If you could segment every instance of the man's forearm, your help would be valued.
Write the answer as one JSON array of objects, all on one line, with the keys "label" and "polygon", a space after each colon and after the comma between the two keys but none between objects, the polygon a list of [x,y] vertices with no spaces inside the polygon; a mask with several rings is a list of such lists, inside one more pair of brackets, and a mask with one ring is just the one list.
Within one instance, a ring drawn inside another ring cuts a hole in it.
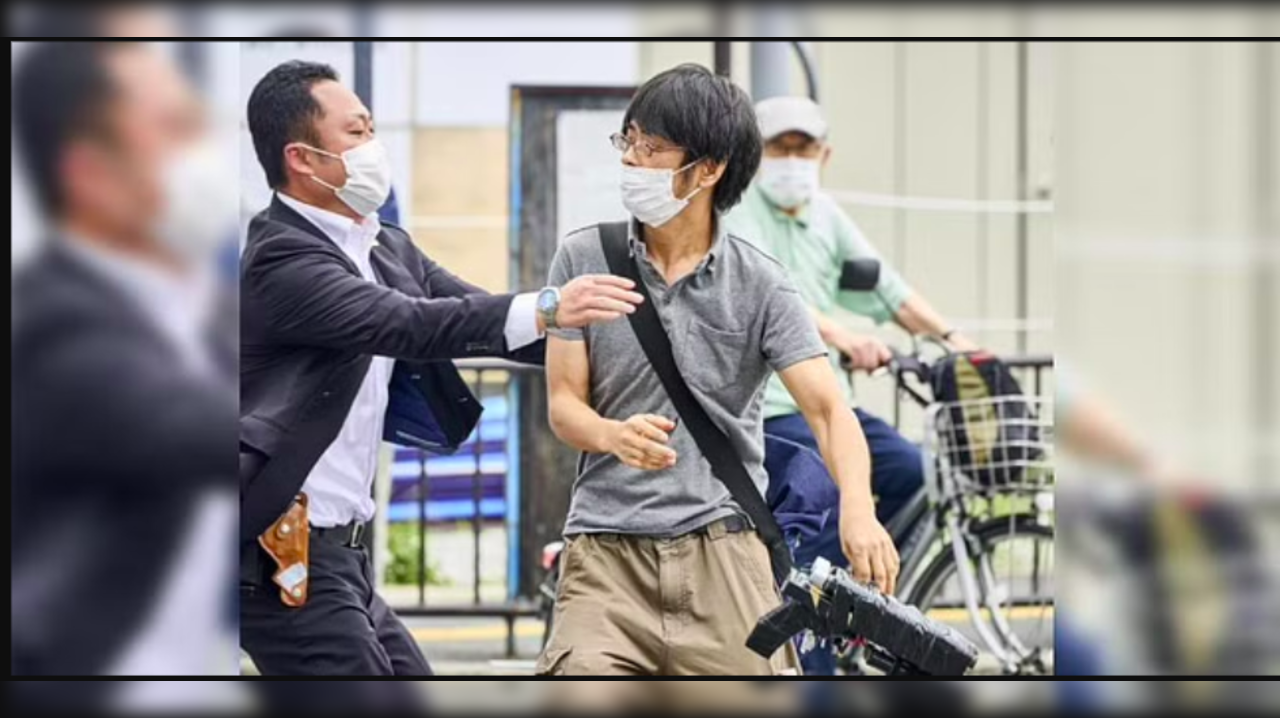
[{"label": "man's forearm", "polygon": [[869,449],[856,417],[850,409],[838,403],[833,403],[810,423],[818,443],[821,454],[839,490],[842,510],[874,514],[874,501],[871,484],[871,465]]},{"label": "man's forearm", "polygon": [[899,325],[911,333],[941,337],[945,337],[955,350],[966,351],[976,349],[976,345],[966,337],[954,331],[954,327],[938,313],[930,303],[918,294],[912,293],[897,310],[895,318]]},{"label": "man's forearm", "polygon": [[603,418],[591,407],[575,396],[552,396],[549,417],[552,430],[561,441],[578,450],[590,453],[609,453],[607,438],[620,422]]},{"label": "man's forearm", "polygon": [[858,421],[851,409],[846,406],[834,372],[824,357],[819,356],[795,363],[780,371],[779,375],[787,389],[795,399],[816,440],[823,459],[840,492],[842,508],[849,512],[861,513],[870,510],[874,516],[874,501],[872,496],[870,473],[871,469],[870,452]]},{"label": "man's forearm", "polygon": [[1137,473],[1145,471],[1153,463],[1151,454],[1107,406],[1094,397],[1085,395],[1072,402],[1071,410],[1057,421],[1063,446],[1083,457],[1104,462]]},{"label": "man's forearm", "polygon": [[913,293],[898,307],[895,317],[896,321],[904,328],[914,334],[926,334],[938,336],[948,332],[950,328],[938,312],[924,299],[919,294]]}]

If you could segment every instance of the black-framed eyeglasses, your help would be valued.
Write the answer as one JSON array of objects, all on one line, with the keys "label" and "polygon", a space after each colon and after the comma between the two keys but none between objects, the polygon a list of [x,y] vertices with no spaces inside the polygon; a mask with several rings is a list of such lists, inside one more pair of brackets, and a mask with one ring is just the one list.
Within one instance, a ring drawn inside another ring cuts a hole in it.
[{"label": "black-framed eyeglasses", "polygon": [[646,158],[650,157],[656,153],[672,152],[676,151],[683,152],[684,148],[675,146],[667,147],[659,147],[647,140],[633,140],[621,132],[616,132],[609,136],[612,146],[620,152],[624,153],[629,149],[635,147],[637,154]]}]

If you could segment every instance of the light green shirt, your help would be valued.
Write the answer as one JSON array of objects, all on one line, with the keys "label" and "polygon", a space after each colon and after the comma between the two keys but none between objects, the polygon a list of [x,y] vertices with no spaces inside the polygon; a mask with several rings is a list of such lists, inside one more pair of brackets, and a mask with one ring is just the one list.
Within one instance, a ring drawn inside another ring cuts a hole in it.
[{"label": "light green shirt", "polygon": [[[871,318],[880,324],[889,320],[913,291],[901,276],[887,265],[850,218],[829,195],[820,191],[794,218],[774,206],[753,183],[744,194],[742,202],[724,217],[726,230],[755,244],[782,263],[805,301],[821,313],[830,315],[836,307]],[[844,261],[859,258],[881,259],[880,279],[877,288],[880,298],[871,292],[849,292],[840,290],[838,284]],[[798,405],[775,374],[769,381],[765,393],[764,416],[770,418],[799,412]],[[839,353],[830,352],[830,359],[839,374]],[[853,399],[848,383],[841,381],[847,399],[852,406]]]}]

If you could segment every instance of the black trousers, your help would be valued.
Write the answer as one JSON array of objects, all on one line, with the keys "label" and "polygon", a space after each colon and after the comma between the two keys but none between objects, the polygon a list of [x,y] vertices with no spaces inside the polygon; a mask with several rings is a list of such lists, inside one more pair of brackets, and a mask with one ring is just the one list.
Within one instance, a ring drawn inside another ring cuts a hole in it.
[{"label": "black trousers", "polygon": [[270,579],[275,564],[256,543],[242,549],[240,592],[240,642],[263,676],[431,676],[431,668],[406,627],[373,589],[372,567],[367,550],[325,542],[312,535],[310,545],[310,580],[308,602],[301,608],[286,607],[279,598],[279,589]]}]

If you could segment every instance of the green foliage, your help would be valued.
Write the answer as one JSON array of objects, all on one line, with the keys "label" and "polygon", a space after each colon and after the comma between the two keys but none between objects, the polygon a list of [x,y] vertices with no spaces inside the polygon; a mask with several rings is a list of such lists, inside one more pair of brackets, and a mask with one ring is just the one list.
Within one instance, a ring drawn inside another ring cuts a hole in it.
[{"label": "green foliage", "polygon": [[[387,584],[398,584],[417,585],[420,573],[418,566],[420,543],[419,526],[415,523],[389,523],[388,528],[388,546],[390,553],[390,559],[387,563],[384,578]],[[427,585],[447,585],[448,581],[443,575],[438,565],[429,561],[425,567]]]}]

